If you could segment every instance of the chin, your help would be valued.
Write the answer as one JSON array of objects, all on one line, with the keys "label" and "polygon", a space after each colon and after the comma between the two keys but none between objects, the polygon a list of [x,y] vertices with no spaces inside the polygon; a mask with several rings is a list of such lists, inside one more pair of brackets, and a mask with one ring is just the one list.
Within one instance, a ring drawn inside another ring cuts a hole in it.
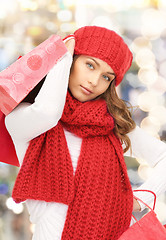
[{"label": "chin", "polygon": [[93,100],[95,98],[91,98],[90,96],[87,96],[81,93],[81,91],[77,90],[78,91],[73,91],[69,89],[71,95],[76,99],[81,102],[85,102]]},{"label": "chin", "polygon": [[74,96],[77,100],[81,102],[85,102],[89,100],[86,100],[84,97],[76,95],[77,96]]},{"label": "chin", "polygon": [[76,94],[72,94],[74,98],[81,102],[84,102],[92,100],[90,99],[89,99],[81,94],[77,93]]}]

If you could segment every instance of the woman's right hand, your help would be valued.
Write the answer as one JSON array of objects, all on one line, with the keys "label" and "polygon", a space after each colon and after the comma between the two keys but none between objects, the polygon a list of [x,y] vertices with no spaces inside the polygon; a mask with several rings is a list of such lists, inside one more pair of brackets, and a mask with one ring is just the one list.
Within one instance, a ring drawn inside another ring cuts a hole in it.
[{"label": "woman's right hand", "polygon": [[65,44],[68,50],[71,54],[73,57],[75,44],[75,39],[73,38],[70,39],[65,41]]},{"label": "woman's right hand", "polygon": [[134,198],[133,201],[133,211],[137,212],[141,211],[141,207],[138,201]]}]

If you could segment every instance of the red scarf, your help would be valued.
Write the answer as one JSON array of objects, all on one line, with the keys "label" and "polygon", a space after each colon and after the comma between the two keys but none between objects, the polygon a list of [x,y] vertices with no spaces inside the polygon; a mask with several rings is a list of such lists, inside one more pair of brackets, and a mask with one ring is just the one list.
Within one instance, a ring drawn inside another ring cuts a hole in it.
[{"label": "red scarf", "polygon": [[[49,202],[53,201],[63,203],[69,205],[68,211],[62,237],[63,240],[97,240],[106,239],[116,240],[129,226],[131,218],[133,202],[133,196],[124,160],[122,147],[120,142],[113,132],[114,125],[114,121],[108,112],[105,101],[103,99],[82,103],[75,99],[68,93],[64,110],[61,120],[55,127],[31,141],[15,184],[13,192],[13,197],[16,202],[20,202],[29,199],[43,200]],[[74,177],[71,158],[69,152],[63,128],[65,128],[83,139],[80,154],[76,171]]]}]

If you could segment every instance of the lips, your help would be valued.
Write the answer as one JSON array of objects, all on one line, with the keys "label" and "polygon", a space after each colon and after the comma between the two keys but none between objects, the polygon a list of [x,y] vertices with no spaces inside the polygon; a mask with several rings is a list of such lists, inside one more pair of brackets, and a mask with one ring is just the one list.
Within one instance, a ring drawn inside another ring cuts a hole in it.
[{"label": "lips", "polygon": [[89,94],[93,93],[91,90],[81,85],[81,87],[83,91],[85,94]]}]

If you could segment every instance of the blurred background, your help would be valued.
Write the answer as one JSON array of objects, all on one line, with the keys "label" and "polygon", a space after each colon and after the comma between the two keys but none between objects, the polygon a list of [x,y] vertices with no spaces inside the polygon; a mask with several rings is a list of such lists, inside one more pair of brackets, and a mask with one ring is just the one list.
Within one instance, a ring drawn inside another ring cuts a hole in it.
[{"label": "blurred background", "polygon": [[[6,68],[20,56],[25,54],[46,39],[52,34],[58,34],[63,38],[68,34],[73,32],[79,27],[86,25],[96,25],[106,27],[114,30],[122,36],[130,48],[134,55],[133,63],[118,91],[122,98],[130,102],[134,107],[133,117],[138,125],[154,136],[166,142],[166,0],[73,0],[0,0],[0,71]],[[15,204],[11,198],[11,193],[18,169],[19,168],[0,163],[0,240],[30,240],[34,227],[28,220],[28,214],[24,204]],[[136,159],[126,158],[127,167],[132,186],[136,187],[143,183],[153,170],[147,165],[144,159]],[[166,225],[166,195],[164,194],[157,199],[156,211],[161,222]],[[137,215],[138,218],[146,212]]]}]

